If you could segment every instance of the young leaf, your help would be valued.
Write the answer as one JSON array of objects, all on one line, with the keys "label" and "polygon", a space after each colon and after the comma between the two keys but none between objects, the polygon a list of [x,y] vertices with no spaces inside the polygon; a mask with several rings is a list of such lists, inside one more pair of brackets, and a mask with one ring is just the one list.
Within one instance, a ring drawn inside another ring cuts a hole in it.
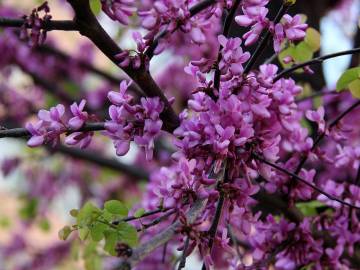
[{"label": "young leaf", "polygon": [[104,236],[104,232],[107,228],[108,227],[107,225],[103,223],[97,222],[91,227],[90,232],[91,237],[93,241],[98,242],[102,240]]},{"label": "young leaf", "polygon": [[110,255],[114,256],[116,255],[115,246],[118,241],[118,234],[116,231],[112,230],[108,230],[104,232],[105,239],[105,243],[104,250],[108,252]]},{"label": "young leaf", "polygon": [[355,67],[357,68],[352,68],[347,70],[342,74],[337,83],[336,88],[337,91],[340,91],[348,87],[349,85],[349,84],[358,79],[360,79],[360,67]]},{"label": "young leaf", "polygon": [[121,202],[117,200],[112,200],[105,202],[104,207],[105,210],[112,214],[122,216],[127,216],[128,214],[128,210],[126,206]]},{"label": "young leaf", "polygon": [[124,222],[122,222],[117,226],[117,230],[119,234],[120,241],[125,243],[132,247],[136,246],[138,243],[138,234],[136,228],[129,224]]},{"label": "young leaf", "polygon": [[69,226],[65,226],[58,232],[58,236],[60,240],[66,240],[71,233],[72,231],[70,227]]},{"label": "young leaf", "polygon": [[92,11],[95,15],[98,15],[100,13],[101,9],[101,5],[100,0],[90,0],[90,7]]},{"label": "young leaf", "polygon": [[310,27],[310,28],[307,29],[306,34],[304,41],[309,47],[313,52],[317,52],[320,48],[321,44],[321,36],[319,32],[315,29]]},{"label": "young leaf", "polygon": [[357,79],[353,81],[349,84],[349,87],[348,85],[350,91],[353,96],[354,97],[360,99],[360,79]]},{"label": "young leaf", "polygon": [[143,214],[144,216],[145,210],[144,208],[141,208],[139,209],[134,213],[134,217],[137,218],[141,217]]},{"label": "young leaf", "polygon": [[101,213],[100,209],[99,209],[90,202],[87,202],[80,210],[78,213],[77,217],[77,221],[78,225],[83,226],[89,225],[95,218],[101,214]]},{"label": "young leaf", "polygon": [[304,215],[305,216],[314,216],[318,215],[317,208],[319,208],[325,206],[323,203],[315,200],[313,201],[297,203],[296,202],[296,206]]},{"label": "young leaf", "polygon": [[86,240],[87,236],[88,238],[89,232],[90,232],[88,228],[81,228],[78,230],[79,236],[79,237],[82,241]]},{"label": "young leaf", "polygon": [[70,210],[70,215],[73,217],[77,217],[77,216],[79,212],[77,209],[74,209]]}]

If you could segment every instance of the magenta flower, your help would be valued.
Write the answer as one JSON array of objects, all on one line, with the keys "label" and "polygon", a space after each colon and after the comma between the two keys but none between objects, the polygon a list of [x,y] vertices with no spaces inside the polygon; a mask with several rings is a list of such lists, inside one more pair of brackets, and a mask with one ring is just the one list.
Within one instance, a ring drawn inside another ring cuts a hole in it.
[{"label": "magenta flower", "polygon": [[116,20],[125,25],[129,24],[129,19],[136,10],[134,6],[134,0],[101,0],[102,8],[105,13],[113,20]]},{"label": "magenta flower", "polygon": [[306,118],[310,120],[311,121],[316,122],[318,125],[318,130],[320,133],[324,133],[325,131],[325,121],[324,119],[325,111],[323,106],[321,106],[316,110],[318,111],[312,111],[310,110],[306,111]]},{"label": "magenta flower", "polygon": [[69,120],[68,123],[69,127],[75,130],[76,130],[80,128],[84,125],[88,118],[88,113],[83,111],[86,104],[86,100],[83,99],[78,106],[75,101],[70,107],[71,111],[74,116],[74,117]]}]

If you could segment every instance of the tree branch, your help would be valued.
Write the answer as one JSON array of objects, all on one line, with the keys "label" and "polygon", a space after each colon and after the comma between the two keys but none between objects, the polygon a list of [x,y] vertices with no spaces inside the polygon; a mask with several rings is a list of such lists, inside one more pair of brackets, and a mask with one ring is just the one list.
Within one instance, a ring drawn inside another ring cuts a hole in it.
[{"label": "tree branch", "polygon": [[[42,28],[47,31],[57,30],[68,31],[78,31],[79,29],[75,22],[71,20],[50,20],[48,21],[44,21],[42,25]],[[30,28],[32,28],[28,25],[24,23],[27,22],[23,19],[19,19],[0,17],[0,27],[21,27],[25,25],[25,27]]]},{"label": "tree branch", "polygon": [[316,64],[320,64],[324,61],[328,59],[334,58],[345,55],[360,53],[360,47],[349,50],[339,52],[318,57],[308,61],[295,65],[289,68],[284,70],[277,75],[273,80],[273,82],[275,82],[287,75],[297,70],[297,69]]},{"label": "tree branch", "polygon": [[[223,28],[223,35],[226,37],[228,37],[230,29],[232,23],[237,9],[241,2],[241,0],[236,0],[233,5],[228,14],[226,17]],[[222,45],[220,45],[217,58],[217,63],[214,75],[214,87],[218,90],[219,90],[220,84],[221,72],[219,68],[219,63],[221,59],[222,55],[221,54]]]},{"label": "tree branch", "polygon": [[[115,57],[118,54],[122,52],[122,51],[101,26],[95,16],[90,9],[89,0],[68,0],[75,13],[75,16],[74,20],[78,27],[81,34],[89,38],[109,59],[117,65],[118,63]],[[180,121],[164,94],[155,82],[148,71],[143,67],[138,69],[134,69],[130,67],[123,68],[123,69],[145,93],[148,97],[159,97],[164,104],[164,110],[161,114],[161,118],[163,121],[165,130],[171,132],[179,126]]]},{"label": "tree branch", "polygon": [[[268,29],[256,48],[252,55],[252,56],[247,64],[244,69],[244,74],[247,74],[252,68],[256,62],[258,58],[259,57],[260,57],[268,42],[271,36],[271,33],[269,29]],[[274,24],[277,24],[281,19],[288,9],[291,4],[289,4],[283,3],[274,20]]]},{"label": "tree branch", "polygon": [[258,160],[288,175],[297,180],[310,187],[314,190],[324,195],[330,199],[338,202],[344,205],[351,207],[351,208],[360,209],[360,207],[353,205],[334,196],[324,191],[318,187],[308,182],[302,178],[295,174],[269,161],[268,161],[256,153],[252,153],[253,157]]},{"label": "tree branch", "polygon": [[[0,130],[0,138],[10,137],[15,138],[32,136],[28,130],[24,128],[19,128],[7,129],[3,127]],[[66,133],[83,132],[104,130],[105,128],[105,123],[103,122],[97,122],[95,123],[87,123],[81,128],[77,130],[76,130],[69,128],[64,132]]]},{"label": "tree branch", "polygon": [[137,166],[123,163],[117,159],[104,157],[98,153],[91,150],[82,150],[77,148],[67,147],[63,145],[59,145],[54,147],[49,147],[47,148],[49,152],[57,152],[68,155],[73,158],[75,158],[90,162],[94,164],[120,172],[121,172],[131,177],[137,181],[147,180],[149,177],[149,173],[142,168]]},{"label": "tree branch", "polygon": [[[183,224],[178,220],[171,225],[137,248],[133,250],[132,254],[129,258],[122,260],[117,268],[119,270],[131,269],[133,267],[139,262],[149,255],[152,251],[166,243],[172,239],[176,233],[176,232]],[[208,200],[206,199],[197,199],[186,214],[187,223],[191,225],[195,222],[197,218],[202,212],[205,208]],[[226,164],[219,173],[209,177],[215,177],[219,181],[224,178]]]}]

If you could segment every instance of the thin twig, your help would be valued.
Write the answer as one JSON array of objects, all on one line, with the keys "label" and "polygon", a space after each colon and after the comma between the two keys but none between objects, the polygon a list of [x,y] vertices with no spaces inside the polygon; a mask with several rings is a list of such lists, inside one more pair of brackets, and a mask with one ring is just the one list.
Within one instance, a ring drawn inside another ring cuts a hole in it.
[{"label": "thin twig", "polygon": [[334,90],[330,91],[327,91],[317,92],[308,96],[303,97],[296,100],[296,103],[300,103],[305,101],[311,99],[322,96],[331,95],[339,95],[340,93]]},{"label": "thin twig", "polygon": [[318,57],[308,61],[295,65],[289,68],[284,70],[281,72],[275,77],[274,76],[273,82],[275,82],[287,75],[297,70],[297,69],[316,64],[320,64],[325,60],[335,58],[341,56],[353,54],[360,53],[360,48],[355,48],[353,49],[339,52],[326,55]]},{"label": "thin twig", "polygon": [[190,240],[190,238],[187,234],[186,238],[182,254],[181,258],[179,263],[178,270],[180,270],[184,268],[186,264],[187,250],[189,246]]},{"label": "thin twig", "polygon": [[[270,29],[268,29],[265,34],[261,41],[259,43],[246,66],[245,66],[244,70],[244,74],[247,74],[252,68],[256,62],[258,58],[259,57],[260,57],[268,42],[271,36],[271,34]],[[289,7],[289,4],[287,4],[283,3],[274,20],[274,24],[276,24],[280,21],[283,16],[287,11]]]},{"label": "thin twig", "polygon": [[[78,31],[79,29],[75,22],[72,20],[51,20],[47,21],[44,21],[41,27],[47,31],[57,30],[68,31]],[[18,28],[24,26],[28,28],[32,27],[28,25],[24,19],[18,19],[12,18],[0,17],[0,27],[14,27]]]},{"label": "thin twig", "polygon": [[[31,136],[31,134],[27,129],[23,128],[15,128],[13,129],[1,129],[0,132],[0,138],[10,137],[14,138],[25,137]],[[84,132],[93,131],[97,131],[104,130],[105,128],[105,123],[103,122],[97,122],[95,123],[87,123],[81,128],[76,130],[69,128],[68,129],[63,132],[65,133]]]},{"label": "thin twig", "polygon": [[[74,21],[79,26],[79,33],[88,38],[114,63],[118,66],[118,61],[115,56],[122,52],[121,48],[116,43],[108,34],[100,24],[90,8],[89,0],[67,0],[72,7],[75,13]],[[162,91],[151,76],[148,70],[143,66],[138,69],[134,69],[131,65],[123,69],[128,76],[137,84],[148,97],[159,97],[164,105],[164,109],[160,116],[164,123],[164,129],[170,132],[174,131],[179,126],[180,122],[179,117],[172,108],[170,103]]]},{"label": "thin twig", "polygon": [[[169,32],[167,29],[165,29],[158,33],[145,53],[150,60],[154,55],[154,52],[159,43],[160,40],[166,36]],[[216,0],[205,0],[196,4],[189,9],[190,14],[190,18],[196,15],[207,8],[216,3]],[[172,33],[179,29],[180,25],[182,24],[178,24],[172,32]]]},{"label": "thin twig", "polygon": [[342,204],[356,209],[360,209],[360,207],[353,205],[334,196],[324,191],[318,187],[308,182],[296,174],[293,173],[269,161],[268,161],[259,155],[255,153],[253,153],[253,157],[258,160],[282,172],[310,187],[314,190],[324,195],[330,199],[338,202]]},{"label": "thin twig", "polygon": [[[233,21],[236,11],[241,2],[241,0],[236,0],[233,5],[228,14],[226,17],[223,28],[223,35],[226,37],[228,37],[230,30],[231,25]],[[218,90],[219,90],[220,84],[221,72],[219,68],[219,62],[221,61],[222,55],[221,56],[222,45],[220,45],[217,58],[217,63],[214,75],[214,87]]]},{"label": "thin twig", "polygon": [[[163,230],[148,241],[144,243],[133,251],[132,255],[128,258],[121,261],[120,262],[117,269],[130,269],[136,265],[140,261],[149,255],[152,251],[170,241],[175,235],[178,229],[181,228],[182,224],[180,220],[178,220],[172,224],[168,227]],[[186,214],[186,220],[189,225],[193,224],[205,208],[208,200],[206,199],[197,199]],[[215,177],[219,182],[219,179],[223,179],[224,175],[225,168],[224,167],[217,175],[213,175],[212,171],[210,177]]]}]

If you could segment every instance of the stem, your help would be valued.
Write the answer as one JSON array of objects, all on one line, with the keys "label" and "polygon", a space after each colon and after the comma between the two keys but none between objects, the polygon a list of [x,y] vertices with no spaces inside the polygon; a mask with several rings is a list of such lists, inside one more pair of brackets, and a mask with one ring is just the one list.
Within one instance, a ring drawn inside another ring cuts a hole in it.
[{"label": "stem", "polygon": [[[228,37],[230,30],[231,24],[234,18],[236,11],[238,7],[241,2],[241,0],[236,0],[229,12],[229,13],[226,17],[224,24],[223,31],[223,35],[226,37]],[[215,72],[214,77],[214,87],[218,90],[219,90],[220,84],[221,72],[219,68],[219,63],[221,60],[222,55],[221,54],[222,46],[220,45],[217,58],[217,63]]]},{"label": "stem", "polygon": [[[0,129],[0,138],[11,137],[15,138],[32,136],[31,135],[30,133],[27,129],[23,128],[6,129],[2,128],[4,129]],[[65,131],[63,132],[68,133],[80,132],[97,131],[104,130],[105,128],[105,123],[103,122],[98,122],[94,123],[87,123],[81,128],[76,130],[69,128]]]},{"label": "stem", "polygon": [[178,210],[174,209],[173,210],[155,219],[151,222],[147,224],[144,224],[142,228],[137,230],[139,231],[137,232],[140,232],[144,230],[154,226],[167,219],[167,218],[175,213],[176,213],[176,211]]},{"label": "stem", "polygon": [[[146,257],[153,251],[157,248],[163,245],[172,239],[175,235],[178,229],[182,227],[182,223],[178,220],[166,228],[149,240],[137,248],[133,250],[132,255],[128,258],[121,261],[118,266],[118,269],[130,269],[135,266],[138,262],[142,260]],[[190,225],[194,223],[199,215],[202,213],[206,206],[208,199],[197,199],[186,214],[187,223]],[[218,181],[221,181],[218,179],[223,179],[225,169],[225,165],[224,168],[215,176]]]},{"label": "stem", "polygon": [[308,186],[320,193],[324,195],[330,199],[338,202],[344,205],[351,207],[351,208],[360,209],[360,207],[358,207],[342,200],[322,190],[316,186],[308,182],[302,178],[295,174],[267,160],[255,153],[253,153],[254,158],[278,170],[286,174]]},{"label": "stem", "polygon": [[[252,55],[251,59],[249,61],[244,70],[244,74],[247,74],[252,68],[256,62],[263,52],[271,36],[271,33],[269,29],[268,29]],[[274,20],[274,24],[275,24],[279,23],[284,14],[286,13],[289,7],[289,4],[287,4],[283,3]]]},{"label": "stem", "polygon": [[[99,23],[97,19],[90,9],[89,0],[67,0],[72,7],[75,13],[74,21],[78,25],[80,34],[84,35],[92,41],[111,61],[117,65],[118,63],[115,57],[118,54],[122,52],[122,51],[111,37],[106,32]],[[130,66],[123,69],[127,74],[143,91],[148,97],[159,97],[164,105],[164,110],[160,115],[160,116],[164,123],[164,129],[172,133],[179,125],[180,121],[177,115],[172,108],[167,98],[151,76],[149,72],[143,67],[138,69],[134,69]]]},{"label": "stem", "polygon": [[[47,31],[57,30],[68,31],[78,31],[79,29],[75,22],[71,20],[50,20],[48,21],[44,21],[42,25],[42,28]],[[27,22],[23,19],[16,19],[12,18],[0,17],[0,27],[17,27],[17,28],[21,27],[25,25],[26,28],[32,28],[28,25],[24,23]]]},{"label": "stem", "polygon": [[339,95],[339,93],[337,91],[333,90],[334,91],[329,91],[317,92],[308,96],[301,98],[296,100],[296,103],[300,103],[307,100],[315,98],[320,96],[331,95]]},{"label": "stem", "polygon": [[[209,242],[209,253],[211,254],[212,249],[216,235],[218,226],[220,220],[223,207],[225,199],[225,196],[223,192],[221,192],[221,193],[217,206],[214,218],[210,228],[208,232],[210,237]],[[202,268],[202,270],[206,270],[206,267],[205,263],[203,263]]]},{"label": "stem", "polygon": [[186,253],[189,246],[190,241],[190,237],[188,236],[187,236],[185,241],[184,248],[182,254],[181,259],[179,263],[178,270],[180,270],[184,268],[186,264]]},{"label": "stem", "polygon": [[79,159],[90,162],[99,166],[105,167],[116,171],[121,172],[131,177],[135,181],[140,181],[149,179],[149,172],[140,167],[133,165],[126,164],[121,162],[117,159],[113,158],[107,158],[94,151],[90,150],[82,150],[77,148],[67,147],[63,145],[59,145],[54,147],[47,147],[48,151],[53,152],[57,152],[71,156],[73,158]]},{"label": "stem", "polygon": [[[338,123],[339,123],[341,119],[342,119],[353,110],[360,105],[360,101],[358,101],[355,103],[339,115],[329,124],[329,129],[333,128]],[[311,151],[313,151],[319,144],[324,137],[325,137],[326,133],[325,132],[321,134],[320,134],[314,142],[313,147],[312,145]],[[306,154],[300,161],[300,162],[298,166],[295,171],[295,174],[298,174],[307,160],[308,156],[308,154]]]},{"label": "stem", "polygon": [[273,80],[273,82],[275,82],[287,75],[295,71],[300,68],[301,68],[315,64],[320,64],[325,60],[338,57],[341,56],[352,54],[360,53],[360,46],[359,48],[355,48],[350,50],[343,51],[318,57],[308,61],[295,65],[289,68],[284,70],[277,75]]}]

